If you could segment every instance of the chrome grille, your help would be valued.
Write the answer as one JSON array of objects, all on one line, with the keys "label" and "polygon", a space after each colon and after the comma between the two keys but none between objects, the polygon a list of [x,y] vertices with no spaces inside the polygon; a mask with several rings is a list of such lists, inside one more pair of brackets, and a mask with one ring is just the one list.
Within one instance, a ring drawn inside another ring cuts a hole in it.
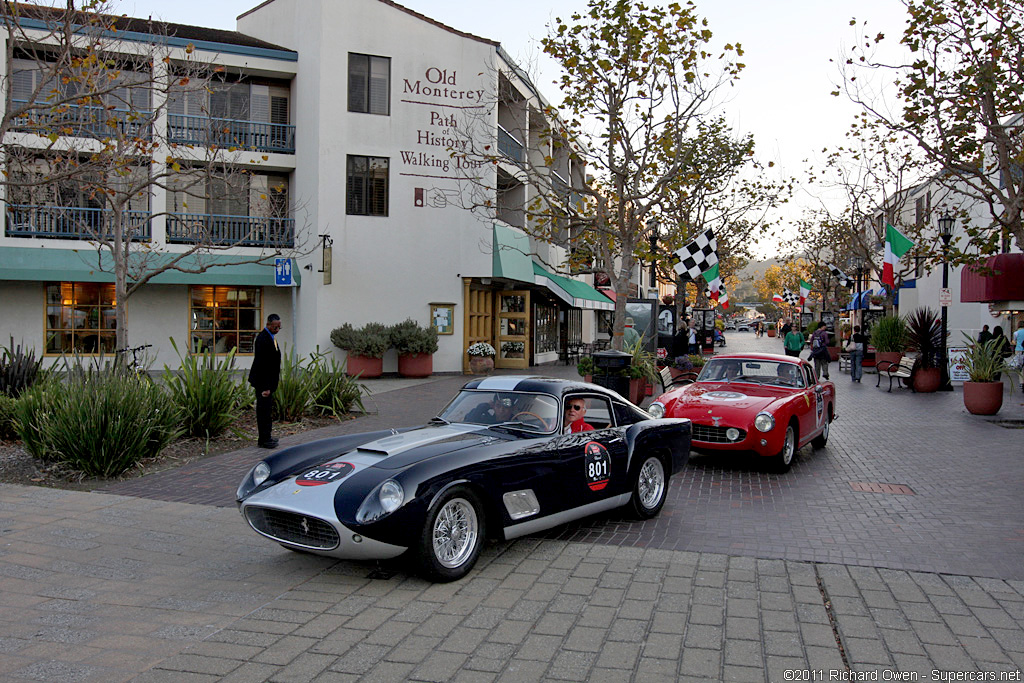
[{"label": "chrome grille", "polygon": [[340,539],[335,528],[323,520],[313,517],[276,509],[251,506],[245,509],[246,519],[255,530],[273,539],[320,549],[332,549],[339,545]]},{"label": "chrome grille", "polygon": [[745,430],[739,429],[740,436],[735,441],[729,440],[726,436],[727,427],[693,424],[692,427],[692,440],[709,443],[736,443],[744,440],[746,436]]}]

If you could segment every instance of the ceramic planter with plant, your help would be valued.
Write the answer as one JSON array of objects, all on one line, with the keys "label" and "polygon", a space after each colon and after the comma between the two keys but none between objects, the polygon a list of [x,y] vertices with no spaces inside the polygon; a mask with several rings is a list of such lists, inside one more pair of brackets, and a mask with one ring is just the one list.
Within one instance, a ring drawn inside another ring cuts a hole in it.
[{"label": "ceramic planter with plant", "polygon": [[914,310],[906,316],[906,341],[909,346],[917,349],[919,353],[917,367],[912,376],[913,389],[919,393],[929,393],[937,390],[941,381],[941,372],[938,364],[942,341],[941,323],[935,310],[924,307]]},{"label": "ceramic planter with plant", "polygon": [[494,358],[497,352],[492,345],[486,342],[477,342],[470,345],[467,350],[470,372],[475,375],[481,375],[490,374],[494,368]]},{"label": "ceramic planter with plant", "polygon": [[347,352],[346,367],[346,375],[365,379],[380,377],[382,373],[382,357],[390,346],[389,329],[381,323],[368,323],[360,328],[354,328],[349,322],[331,331],[330,338],[333,344]]},{"label": "ceramic planter with plant", "polygon": [[577,370],[581,377],[583,377],[585,382],[592,382],[596,367],[593,357],[589,356],[582,356],[577,363]]},{"label": "ceramic planter with plant", "polygon": [[871,329],[870,343],[875,349],[875,359],[876,365],[884,360],[894,364],[898,364],[907,345],[906,340],[907,330],[903,319],[897,316],[886,316],[879,319]]},{"label": "ceramic planter with plant", "polygon": [[657,365],[655,355],[644,348],[642,341],[638,341],[625,351],[633,356],[627,373],[630,379],[630,394],[629,398],[634,404],[639,405],[644,395],[648,395],[653,392],[653,387],[658,377]]},{"label": "ceramic planter with plant", "polygon": [[389,332],[390,345],[396,349],[398,356],[398,371],[401,376],[406,377],[418,378],[429,377],[432,373],[432,357],[438,348],[438,338],[436,330],[424,327],[411,318],[390,327]]},{"label": "ceramic planter with plant", "polygon": [[1014,385],[1014,379],[1020,377],[1020,372],[1009,365],[1001,352],[1000,339],[992,339],[981,344],[964,334],[967,351],[962,357],[962,363],[970,380],[963,382],[963,395],[965,407],[970,413],[978,415],[994,415],[1001,409],[1003,398],[1003,381],[995,379],[1005,373],[1009,377],[1011,392]]},{"label": "ceramic planter with plant", "polygon": [[508,358],[523,358],[525,351],[525,343],[516,341],[506,341],[501,344],[503,357]]}]

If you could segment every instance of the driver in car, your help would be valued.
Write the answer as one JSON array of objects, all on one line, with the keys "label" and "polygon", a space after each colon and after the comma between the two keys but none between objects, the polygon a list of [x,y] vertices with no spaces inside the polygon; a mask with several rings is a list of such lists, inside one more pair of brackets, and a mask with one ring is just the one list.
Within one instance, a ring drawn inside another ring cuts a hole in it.
[{"label": "driver in car", "polygon": [[485,402],[480,404],[468,413],[465,419],[467,422],[481,424],[499,424],[511,420],[513,413],[513,399],[508,396],[504,396],[500,394],[494,394],[490,402]]},{"label": "driver in car", "polygon": [[795,386],[799,384],[799,369],[794,365],[783,363],[779,363],[777,367],[777,376],[783,383]]}]

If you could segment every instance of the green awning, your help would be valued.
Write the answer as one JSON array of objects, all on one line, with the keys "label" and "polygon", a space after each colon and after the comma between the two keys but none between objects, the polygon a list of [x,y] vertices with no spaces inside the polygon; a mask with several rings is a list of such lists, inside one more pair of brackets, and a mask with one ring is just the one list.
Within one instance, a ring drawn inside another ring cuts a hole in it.
[{"label": "green awning", "polygon": [[531,250],[528,236],[507,226],[494,223],[493,228],[492,253],[492,276],[514,280],[533,283],[534,279],[533,262],[529,255]]},{"label": "green awning", "polygon": [[[34,248],[20,247],[0,247],[0,280],[37,281],[114,282],[109,252],[102,252],[102,262],[98,250],[87,247],[72,249],[39,246]],[[185,259],[185,267],[194,268],[200,265],[209,266],[204,272],[194,273],[169,270],[155,277],[151,282],[155,284],[187,284],[261,286],[275,286],[275,270],[273,261],[265,264],[234,264],[234,257],[223,254],[205,254],[200,257],[193,255]],[[297,287],[301,280],[299,269],[292,268],[292,277]],[[98,267],[101,262],[105,269]]]},{"label": "green awning", "polygon": [[540,284],[545,286],[560,298],[575,307],[583,309],[598,310],[614,310],[614,302],[591,286],[578,280],[552,273],[536,262],[532,262],[533,271],[536,284]]}]

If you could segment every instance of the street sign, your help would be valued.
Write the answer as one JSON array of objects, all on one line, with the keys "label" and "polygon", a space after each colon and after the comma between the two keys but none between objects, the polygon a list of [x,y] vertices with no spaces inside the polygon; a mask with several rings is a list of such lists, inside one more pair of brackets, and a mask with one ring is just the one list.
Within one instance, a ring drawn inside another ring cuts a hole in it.
[{"label": "street sign", "polygon": [[939,303],[941,307],[948,307],[952,305],[952,294],[950,288],[941,288],[939,295]]},{"label": "street sign", "polygon": [[293,285],[292,272],[292,264],[290,258],[275,258],[275,286],[289,287]]}]

